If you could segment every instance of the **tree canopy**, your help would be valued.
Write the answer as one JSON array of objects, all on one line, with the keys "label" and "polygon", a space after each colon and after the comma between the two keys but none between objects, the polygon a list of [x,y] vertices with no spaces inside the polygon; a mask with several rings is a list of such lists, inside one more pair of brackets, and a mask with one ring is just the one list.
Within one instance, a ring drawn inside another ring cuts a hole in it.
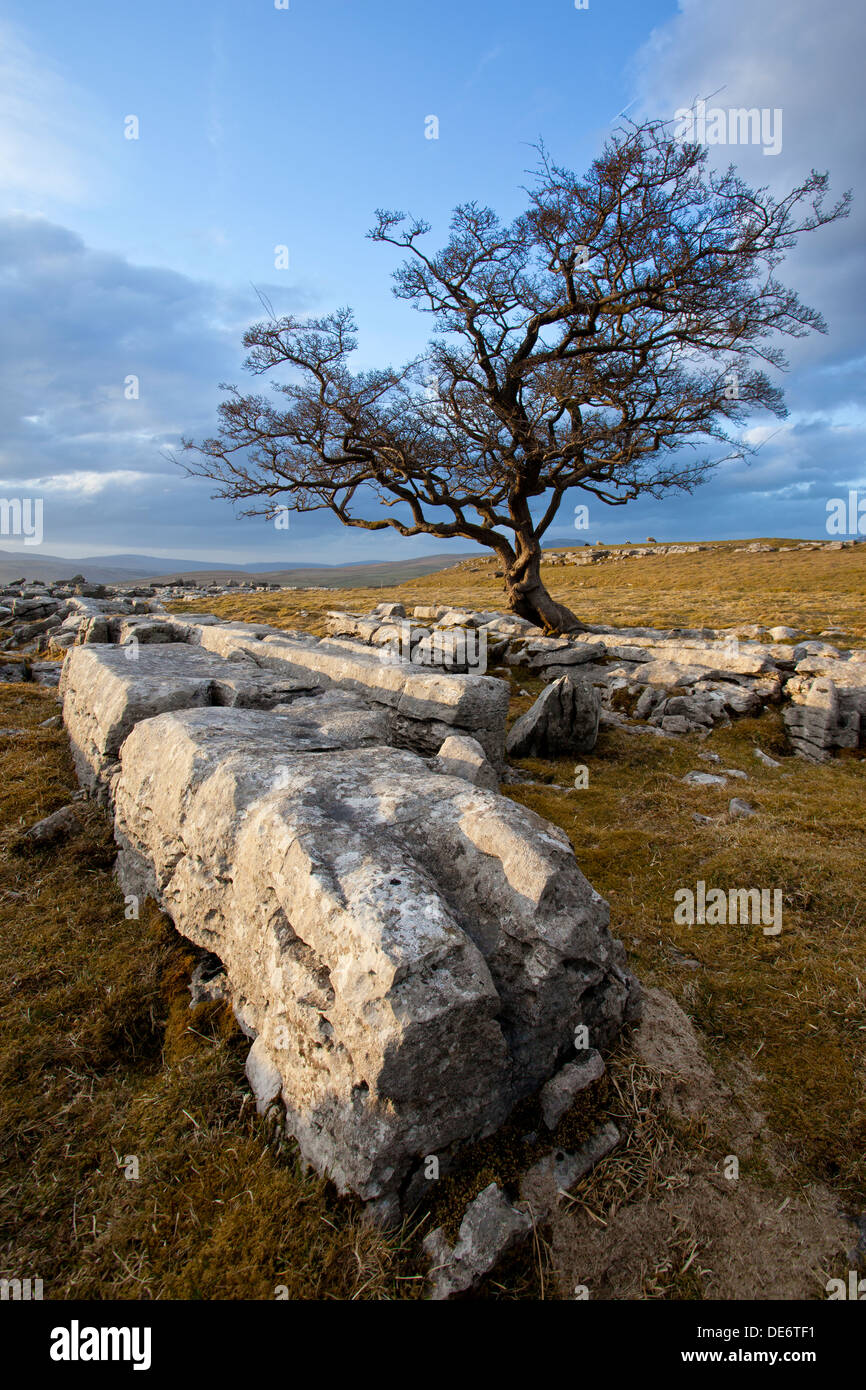
[{"label": "tree canopy", "polygon": [[786,367],[779,339],[827,331],[821,315],[780,282],[775,271],[799,236],[848,214],[849,193],[827,208],[828,175],[813,171],[783,199],[747,185],[732,166],[720,172],[709,167],[706,148],[675,139],[662,121],[618,129],[583,177],[556,164],[540,145],[524,211],[506,226],[491,209],[470,201],[453,210],[448,241],[438,252],[427,248],[430,224],[400,212],[379,210],[370,237],[406,253],[394,276],[394,293],[432,318],[433,334],[423,354],[399,367],[353,371],[357,327],[347,306],[318,317],[271,316],[247,330],[245,368],[256,376],[288,368],[269,397],[224,385],[218,436],[183,448],[196,456],[187,471],[218,482],[217,496],[248,503],[246,514],[328,509],[348,526],[470,540],[493,549],[502,562],[510,608],[553,631],[578,628],[579,619],[551,597],[540,576],[541,541],[571,489],[610,505],[696,487],[725,454],[749,452],[737,430],[759,409],[784,417],[783,393],[767,372]]}]

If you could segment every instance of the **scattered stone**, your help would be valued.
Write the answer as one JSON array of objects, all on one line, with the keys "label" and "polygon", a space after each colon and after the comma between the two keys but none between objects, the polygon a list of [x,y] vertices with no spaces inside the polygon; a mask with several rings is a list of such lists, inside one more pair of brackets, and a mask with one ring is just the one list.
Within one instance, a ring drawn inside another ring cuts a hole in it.
[{"label": "scattered stone", "polygon": [[722,787],[726,785],[726,777],[721,775],[712,774],[698,771],[692,771],[685,775],[682,780],[685,784],[692,785]]},{"label": "scattered stone", "polygon": [[68,838],[82,828],[73,805],[66,805],[39,821],[24,832],[24,839],[35,846],[44,847]]},{"label": "scattered stone", "polygon": [[595,688],[568,675],[564,675],[544,690],[528,712],[517,720],[506,738],[506,750],[511,757],[554,756],[567,753],[584,754],[592,751],[597,741],[601,704],[600,695]]},{"label": "scattered stone", "polygon": [[603,1158],[607,1156],[620,1141],[621,1135],[615,1124],[607,1122],[594,1133],[576,1152],[557,1150],[547,1155],[525,1173],[520,1184],[520,1197],[533,1211],[536,1221],[541,1220],[557,1206],[560,1194],[567,1193]]},{"label": "scattered stone", "polygon": [[555,1130],[562,1118],[572,1106],[578,1094],[601,1078],[606,1068],[600,1054],[594,1049],[589,1049],[585,1056],[566,1064],[540,1091],[540,1103],[545,1124],[550,1131]]},{"label": "scattered stone", "polygon": [[499,780],[495,770],[487,758],[483,748],[475,739],[465,735],[450,735],[443,743],[435,759],[436,771],[446,775],[458,776],[478,786],[494,791],[498,790]]},{"label": "scattered stone", "polygon": [[431,1301],[443,1301],[457,1293],[465,1292],[479,1283],[511,1249],[528,1237],[532,1230],[532,1220],[526,1213],[512,1206],[494,1181],[468,1205],[460,1226],[457,1241],[453,1248],[449,1246],[441,1227],[431,1232],[423,1242],[423,1248],[433,1263],[429,1276]]},{"label": "scattered stone", "polygon": [[729,814],[733,819],[750,817],[756,814],[756,810],[751,804],[740,798],[732,798],[729,803]]},{"label": "scattered stone", "polygon": [[768,755],[761,749],[756,747],[753,750],[754,757],[766,767],[771,768],[778,768],[782,765],[777,761]]}]

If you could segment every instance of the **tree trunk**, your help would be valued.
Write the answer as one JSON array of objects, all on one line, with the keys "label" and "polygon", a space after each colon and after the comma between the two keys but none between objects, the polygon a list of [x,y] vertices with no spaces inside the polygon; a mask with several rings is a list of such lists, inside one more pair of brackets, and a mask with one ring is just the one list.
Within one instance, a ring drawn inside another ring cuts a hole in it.
[{"label": "tree trunk", "polygon": [[541,550],[536,537],[527,538],[519,537],[518,552],[511,564],[506,566],[505,575],[510,610],[520,617],[524,618],[541,627],[549,634],[585,631],[585,627],[569,609],[552,598],[540,577]]}]

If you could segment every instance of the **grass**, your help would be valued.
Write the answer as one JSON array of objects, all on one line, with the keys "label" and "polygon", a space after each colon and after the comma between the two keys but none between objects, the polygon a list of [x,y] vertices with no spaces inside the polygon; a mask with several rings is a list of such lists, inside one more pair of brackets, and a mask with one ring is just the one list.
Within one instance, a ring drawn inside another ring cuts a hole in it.
[{"label": "grass", "polygon": [[64,732],[38,727],[57,711],[52,692],[24,684],[0,686],[0,724],[25,731],[0,740],[0,1017],[0,1129],[3,1135],[2,1223],[6,1236],[1,1265],[5,1277],[42,1277],[47,1299],[272,1299],[278,1285],[297,1299],[407,1298],[419,1288],[418,1271],[402,1232],[386,1239],[363,1220],[359,1204],[339,1198],[329,1184],[302,1174],[293,1147],[280,1142],[272,1123],[256,1115],[242,1069],[247,1045],[227,1007],[207,1003],[190,1010],[188,987],[195,951],[149,903],[138,920],[129,920],[111,870],[114,854],[110,823],[95,806],[81,803],[81,833],[57,850],[35,852],[22,849],[21,828],[69,801],[77,787]]},{"label": "grass", "polygon": [[[110,824],[93,805],[81,803],[82,833],[55,851],[24,851],[21,828],[70,800],[76,785],[64,732],[39,726],[56,711],[53,693],[29,684],[0,686],[0,726],[25,732],[0,738],[0,1012],[0,1116],[5,1158],[0,1210],[8,1236],[1,1273],[44,1278],[46,1298],[272,1299],[278,1286],[299,1299],[408,1299],[421,1295],[419,1238],[438,1222],[453,1236],[466,1202],[493,1179],[510,1190],[533,1155],[538,1113],[529,1101],[500,1134],[474,1147],[434,1189],[424,1224],[384,1236],[365,1223],[358,1205],[300,1169],[294,1147],[280,1140],[273,1117],[257,1117],[242,1070],[246,1046],[227,1008],[187,1005],[195,952],[151,906],[129,921],[113,876]],[[772,712],[714,732],[709,741],[659,739],[606,729],[588,759],[589,786],[576,791],[571,760],[528,760],[520,765],[542,785],[511,785],[506,793],[565,829],[587,878],[611,903],[612,926],[641,981],[669,990],[701,1029],[713,1066],[736,1087],[746,1066],[767,1130],[743,1169],[770,1191],[788,1196],[822,1182],[852,1211],[866,1206],[866,906],[863,754],[848,754],[818,768],[788,757],[780,717]],[[592,622],[734,626],[742,622],[786,623],[814,633],[838,624],[853,638],[864,634],[866,548],[826,553],[676,556],[549,571],[551,590]],[[660,1079],[636,1060],[626,1037],[609,1061],[608,1074],[564,1120],[553,1142],[572,1146],[608,1114],[623,1132],[623,1143],[583,1181],[572,1199],[602,1225],[620,1208],[685,1183],[706,1142],[699,1122],[677,1123],[658,1104]],[[332,605],[363,611],[384,597],[502,607],[500,581],[462,567],[390,590],[244,595],[174,606],[319,631]],[[751,927],[676,926],[672,893],[703,878],[709,886],[782,888],[783,932],[772,938]],[[554,1259],[543,1231],[477,1292],[484,1299],[558,1297]],[[665,1252],[642,1275],[642,1297],[702,1297],[702,1260],[688,1235],[673,1229]],[[708,749],[749,776],[721,791],[685,786],[681,779]],[[540,683],[514,671],[512,719],[527,708]],[[730,795],[743,795],[759,809],[752,819],[731,821],[725,812]],[[780,760],[780,769],[765,768],[752,754],[757,745]],[[127,1156],[138,1157],[139,1180],[124,1177]],[[696,826],[695,811],[714,818]]]},{"label": "grass", "polygon": [[[863,816],[864,761],[854,756],[817,769],[786,755],[779,715],[772,713],[718,730],[706,743],[641,737],[605,730],[589,763],[589,786],[573,790],[570,762],[527,760],[519,765],[554,782],[543,786],[510,786],[507,793],[568,832],[583,872],[611,905],[611,918],[640,980],[670,990],[707,1037],[713,1063],[722,1069],[747,1058],[754,1064],[759,1102],[773,1131],[783,1140],[792,1181],[825,1181],[855,1206],[866,1188],[866,928],[866,827]],[[773,938],[750,926],[676,925],[673,892],[703,879],[709,888],[757,887],[783,890],[783,930]],[[745,770],[749,780],[718,789],[687,786],[680,779],[691,769],[709,767],[696,756],[707,749],[719,753],[723,766]],[[730,820],[726,803],[736,793],[759,808],[754,818]],[[766,768],[752,756],[756,746],[780,759],[780,769]],[[694,824],[694,811],[714,817],[712,824]]]},{"label": "grass", "polygon": [[[741,624],[785,625],[816,635],[829,626],[839,626],[851,640],[866,641],[866,544],[842,551],[799,551],[758,554],[736,553],[737,542],[716,542],[697,554],[605,560],[586,567],[542,566],[542,577],[552,593],[587,622],[619,625],[732,627]],[[450,603],[497,610],[505,606],[503,582],[495,577],[497,562],[482,558],[394,587],[364,588],[328,591],[303,590],[214,598],[204,596],[170,605],[178,611],[207,609],[226,617],[322,632],[326,610],[342,607],[364,613],[380,601],[399,600],[409,604]]]}]

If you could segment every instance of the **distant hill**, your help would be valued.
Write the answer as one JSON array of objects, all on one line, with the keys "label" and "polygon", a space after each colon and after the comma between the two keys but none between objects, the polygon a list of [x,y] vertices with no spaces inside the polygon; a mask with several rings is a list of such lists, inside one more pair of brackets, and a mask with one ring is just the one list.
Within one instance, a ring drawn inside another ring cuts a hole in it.
[{"label": "distant hill", "polygon": [[471,556],[466,553],[447,555],[430,555],[400,560],[376,562],[355,562],[347,565],[307,564],[293,569],[274,569],[271,562],[255,562],[245,565],[179,559],[173,560],[145,555],[121,554],[71,559],[45,554],[34,549],[30,552],[0,550],[0,585],[21,578],[41,580],[48,583],[80,574],[93,583],[137,583],[164,582],[168,579],[194,580],[199,583],[260,582],[301,586],[322,585],[328,587],[371,587],[394,584],[450,567]]}]

